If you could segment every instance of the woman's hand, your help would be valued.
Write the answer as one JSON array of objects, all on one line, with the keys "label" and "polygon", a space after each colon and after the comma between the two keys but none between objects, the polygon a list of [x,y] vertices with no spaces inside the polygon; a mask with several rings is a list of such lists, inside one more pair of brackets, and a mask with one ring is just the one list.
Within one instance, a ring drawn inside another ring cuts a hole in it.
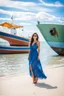
[{"label": "woman's hand", "polygon": [[39,56],[38,55],[38,60],[40,60]]},{"label": "woman's hand", "polygon": [[32,66],[30,64],[30,71],[32,71]]}]

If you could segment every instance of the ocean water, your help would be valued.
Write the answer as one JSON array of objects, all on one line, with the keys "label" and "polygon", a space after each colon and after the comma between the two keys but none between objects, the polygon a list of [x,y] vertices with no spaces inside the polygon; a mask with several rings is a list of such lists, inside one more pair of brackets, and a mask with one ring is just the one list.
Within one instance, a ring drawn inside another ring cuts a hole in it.
[{"label": "ocean water", "polygon": [[[24,54],[6,54],[8,55],[4,54],[0,54],[0,77],[11,75],[20,74],[28,74],[29,73],[28,68],[29,68],[28,53]],[[48,67],[48,68],[60,66],[64,66],[64,57],[63,56],[59,56],[56,52],[54,52],[46,42],[41,42],[40,47],[40,60],[43,68],[44,67]]]}]

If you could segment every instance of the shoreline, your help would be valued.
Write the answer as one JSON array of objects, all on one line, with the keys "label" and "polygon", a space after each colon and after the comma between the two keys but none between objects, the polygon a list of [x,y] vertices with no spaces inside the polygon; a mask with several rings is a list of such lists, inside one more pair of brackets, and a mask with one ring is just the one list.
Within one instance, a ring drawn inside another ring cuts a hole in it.
[{"label": "shoreline", "polygon": [[1,91],[0,96],[40,96],[41,93],[41,96],[64,96],[64,66],[60,66],[58,67],[46,69],[48,68],[45,68],[44,71],[47,76],[47,79],[41,79],[43,80],[39,79],[37,84],[33,84],[32,79],[29,75],[25,74],[26,75],[22,74],[24,75],[20,74],[15,76],[10,76],[6,77],[8,76],[4,77],[0,77],[0,80],[1,84],[0,85],[1,85],[0,89]]},{"label": "shoreline", "polygon": [[[21,75],[29,75],[29,70],[26,74],[26,72],[24,73],[18,72],[12,73],[5,75],[2,76],[1,74],[0,78],[11,77]],[[64,64],[57,64],[59,65],[53,64],[55,65],[46,65],[41,67],[45,70],[48,70],[52,68],[63,67],[64,67]]]}]

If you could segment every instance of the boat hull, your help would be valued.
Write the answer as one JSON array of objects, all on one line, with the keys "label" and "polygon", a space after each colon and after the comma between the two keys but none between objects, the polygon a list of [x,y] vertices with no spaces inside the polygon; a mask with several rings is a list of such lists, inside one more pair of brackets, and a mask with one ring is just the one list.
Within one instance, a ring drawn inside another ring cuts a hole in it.
[{"label": "boat hull", "polygon": [[5,46],[4,48],[4,46],[0,46],[0,54],[11,54],[24,53],[28,53],[30,49],[29,47],[24,47],[26,46],[22,47],[10,46],[9,47]]},{"label": "boat hull", "polygon": [[64,55],[64,25],[52,24],[38,24],[37,26],[45,39],[49,45],[54,51],[60,55]]},{"label": "boat hull", "polygon": [[60,55],[64,55],[64,48],[60,49],[62,48],[52,47],[51,47],[54,51]]},{"label": "boat hull", "polygon": [[28,46],[29,44],[29,39],[22,37],[10,34],[6,33],[0,31],[0,38],[7,40],[10,44],[12,46]]}]

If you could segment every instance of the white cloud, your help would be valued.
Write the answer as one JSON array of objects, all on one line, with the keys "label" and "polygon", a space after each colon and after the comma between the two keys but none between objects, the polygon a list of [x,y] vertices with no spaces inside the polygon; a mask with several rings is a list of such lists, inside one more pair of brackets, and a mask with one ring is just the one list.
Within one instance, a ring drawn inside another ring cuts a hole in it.
[{"label": "white cloud", "polygon": [[9,11],[6,11],[2,9],[0,9],[0,13],[7,14],[7,15],[11,15],[11,17],[13,12]]},{"label": "white cloud", "polygon": [[25,20],[23,21],[32,20],[35,18],[36,13],[30,12],[21,12],[19,13],[15,13],[17,14],[17,18],[16,16],[15,20],[23,20],[21,21]]},{"label": "white cloud", "polygon": [[31,25],[31,23],[26,22],[22,22],[18,25],[24,25],[22,26],[27,25]]},{"label": "white cloud", "polygon": [[[10,15],[10,17],[13,16],[14,18],[14,20],[27,20],[25,21],[30,20],[34,19],[34,17],[36,13],[30,12],[19,12],[11,11],[7,11],[0,9],[0,13],[2,13]],[[8,18],[4,18],[2,19],[6,19]]]},{"label": "white cloud", "polygon": [[[31,11],[29,12],[33,11],[37,11],[38,12],[43,10],[44,11],[49,12],[53,10],[46,8],[45,8],[40,5],[42,4],[37,4],[33,2],[25,2],[21,1],[23,2],[18,1],[14,1],[6,0],[1,0],[0,2],[0,6],[9,7],[16,8],[26,11]],[[4,2],[4,3],[3,4],[3,2]]]},{"label": "white cloud", "polygon": [[51,23],[49,22],[56,23],[61,24],[59,23],[63,24],[64,22],[64,17],[59,17],[58,15],[58,17],[45,12],[40,12],[36,14],[36,18],[40,21],[45,22]]},{"label": "white cloud", "polygon": [[9,18],[0,18],[0,20],[12,20]]},{"label": "white cloud", "polygon": [[59,23],[60,23],[64,24],[64,17],[59,17],[58,19]]},{"label": "white cloud", "polygon": [[36,14],[36,17],[39,21],[39,18],[41,20],[48,21],[52,21],[56,19],[56,17],[55,16],[45,12],[40,12]]},{"label": "white cloud", "polygon": [[[24,11],[17,12],[19,11],[15,12],[17,11],[8,11],[1,9],[0,8],[0,13],[4,13],[5,14],[10,15],[10,18],[0,18],[0,20],[10,20],[8,21],[12,20],[10,19],[13,14],[13,16],[15,21],[28,21],[26,22],[33,20],[31,21],[35,20],[33,21],[38,20],[40,20],[38,19],[45,21],[52,21],[56,20],[60,22],[64,20],[61,20],[55,16],[50,14],[50,12],[54,11],[52,9],[48,9],[41,6],[39,5],[41,4],[37,4],[32,2],[21,2],[15,1],[17,2],[13,1],[7,0],[6,1],[2,0],[1,2],[0,0],[0,6],[10,7],[14,8],[12,7],[21,9],[26,10]],[[49,4],[51,3],[45,3],[44,1],[40,0],[40,3],[41,1],[43,5],[50,6],[54,6],[59,7],[64,6],[59,2],[58,1],[54,3]],[[27,13],[26,11],[27,9],[28,11]]]},{"label": "white cloud", "polygon": [[57,1],[53,3],[47,3],[42,0],[40,0],[41,3],[46,6],[51,7],[64,7],[64,5],[58,1]]},{"label": "white cloud", "polygon": [[15,1],[5,0],[1,0],[0,2],[0,6],[11,7],[21,9],[27,11],[28,11],[29,7],[37,6],[36,5],[36,4],[32,2],[20,2],[16,1],[15,3]]},{"label": "white cloud", "polygon": [[[36,18],[36,13],[40,12],[40,11],[44,11],[44,12],[51,12],[52,10],[47,8],[44,8],[40,6],[40,5],[33,2],[18,2],[18,1],[15,2],[15,1],[6,0],[5,2],[4,0],[0,1],[0,6],[4,6],[4,7],[12,7],[12,8],[18,8],[24,10],[22,12],[21,11],[19,12],[18,11],[16,12],[16,11],[6,11],[6,10],[0,9],[0,13],[3,13],[8,15],[10,15],[10,18],[13,15],[14,17],[17,22],[17,20],[22,20],[22,21],[33,20]],[[9,20],[9,19],[5,18],[5,20]],[[3,20],[3,18],[0,19]],[[28,11],[27,13],[26,11]],[[3,2],[4,2],[4,3]],[[25,11],[25,12],[24,12]]]},{"label": "white cloud", "polygon": [[[36,13],[30,12],[17,12],[11,11],[13,12],[8,11],[0,10],[1,13],[5,13],[10,15],[10,17],[13,15],[14,19],[14,21],[21,21],[22,22],[23,20],[24,24],[22,25],[31,25],[27,23],[24,22],[33,21],[35,22],[35,20],[38,21],[36,20],[47,21],[54,21],[63,22],[64,19],[60,18],[61,17],[57,17],[53,15],[52,15],[49,13],[43,11],[41,12]],[[0,18],[0,20],[4,20],[11,21],[11,18],[5,18]]]}]

